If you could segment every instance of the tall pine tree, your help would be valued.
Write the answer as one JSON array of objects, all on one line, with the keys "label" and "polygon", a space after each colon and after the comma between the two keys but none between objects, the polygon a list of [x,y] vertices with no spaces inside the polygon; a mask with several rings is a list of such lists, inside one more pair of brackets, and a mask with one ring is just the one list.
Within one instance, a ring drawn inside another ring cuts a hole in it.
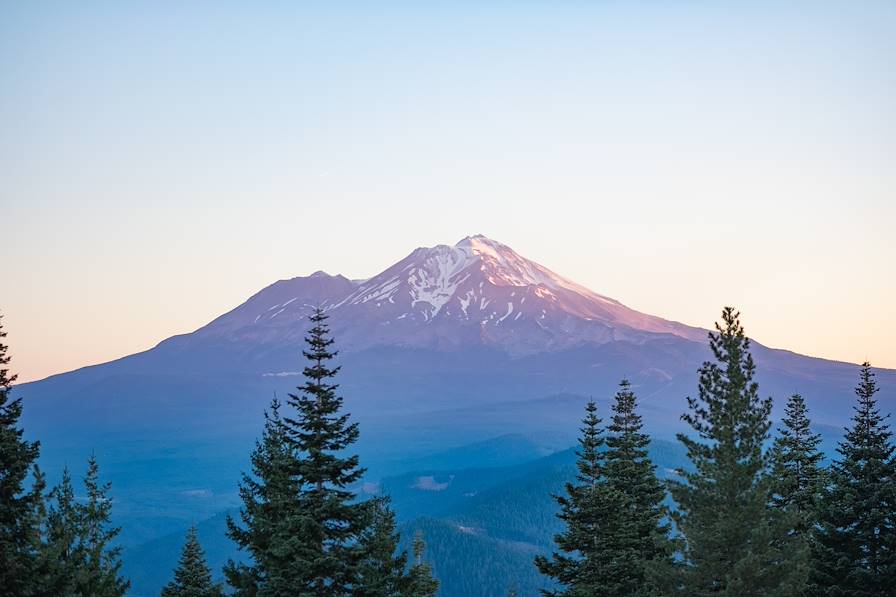
[{"label": "tall pine tree", "polygon": [[581,432],[577,464],[578,472],[575,483],[566,483],[566,496],[555,496],[561,510],[556,516],[567,525],[565,531],[554,538],[559,550],[554,552],[550,559],[540,555],[534,560],[537,568],[564,587],[558,591],[545,591],[545,595],[557,595],[581,597],[593,595],[623,595],[629,586],[627,573],[632,562],[617,557],[627,543],[622,517],[617,514],[625,508],[625,496],[606,482],[602,449],[604,440],[595,402],[588,402]]},{"label": "tall pine tree", "polygon": [[162,589],[161,597],[223,597],[223,592],[220,586],[212,582],[211,572],[207,564],[204,552],[199,541],[196,527],[192,526],[187,533],[185,542],[178,565],[174,572],[174,579]]},{"label": "tall pine tree", "polygon": [[228,562],[224,570],[228,583],[234,588],[237,595],[245,596],[266,595],[294,595],[305,582],[304,569],[294,566],[293,554],[299,550],[303,541],[298,529],[288,526],[298,518],[298,482],[293,474],[296,458],[286,439],[279,402],[276,398],[272,402],[270,411],[265,413],[265,425],[261,440],[257,441],[250,458],[253,474],[243,474],[239,490],[243,505],[240,515],[242,527],[228,515],[227,522],[227,535],[252,558],[250,563]]},{"label": "tall pine tree", "polygon": [[336,393],[338,386],[332,381],[340,369],[329,364],[336,355],[323,311],[317,308],[310,318],[312,326],[306,338],[304,382],[297,394],[290,394],[288,402],[296,416],[280,418],[275,407],[273,416],[267,419],[264,436],[252,454],[253,475],[245,475],[241,484],[243,527],[230,519],[228,533],[241,548],[252,554],[252,564],[229,564],[225,571],[229,583],[242,595],[344,595],[360,589],[360,575],[365,556],[365,543],[374,503],[357,501],[350,487],[364,475],[356,456],[344,453],[358,438],[358,424],[349,423],[349,415],[342,412],[342,399]]},{"label": "tall pine tree", "polygon": [[[39,443],[25,440],[19,422],[22,412],[22,398],[12,399],[11,392],[16,376],[10,375],[8,367],[11,358],[7,355],[8,346],[3,343],[6,334],[0,321],[0,585],[6,594],[14,597],[32,592],[32,584],[35,577],[40,532],[39,528],[43,489],[42,478],[35,465],[39,452]],[[36,482],[27,485],[28,475],[33,470]]]},{"label": "tall pine tree", "polygon": [[851,425],[838,447],[839,458],[831,465],[829,487],[823,496],[813,546],[812,589],[820,595],[848,596],[896,595],[896,464],[892,434],[877,406],[875,394],[878,390],[870,365],[867,361],[862,367],[856,393],[858,399]]},{"label": "tall pine tree", "polygon": [[673,564],[673,545],[669,539],[670,525],[666,520],[667,512],[663,504],[665,489],[656,476],[655,467],[648,456],[649,436],[642,431],[642,421],[636,410],[637,399],[628,380],[623,379],[615,396],[612,419],[607,431],[605,459],[605,473],[609,486],[621,493],[625,501],[624,508],[615,514],[620,520],[619,552],[613,558],[627,565],[621,572],[617,595],[651,595],[661,593],[660,584],[669,577]]},{"label": "tall pine tree", "polygon": [[359,434],[357,423],[349,423],[349,415],[342,412],[342,399],[336,392],[338,385],[333,381],[340,368],[329,364],[336,355],[326,322],[328,317],[319,307],[310,317],[312,326],[306,338],[307,348],[302,352],[308,362],[303,371],[306,383],[298,388],[299,394],[290,394],[288,402],[297,412],[296,418],[283,418],[288,442],[298,454],[295,473],[301,483],[298,496],[300,507],[295,523],[301,528],[303,541],[295,557],[304,570],[308,590],[319,595],[342,595],[354,588],[360,562],[364,555],[361,540],[369,515],[370,504],[357,502],[349,487],[362,477],[365,469],[359,468],[357,455],[345,455],[345,450],[355,443]]},{"label": "tall pine tree", "polygon": [[78,542],[81,535],[81,506],[76,502],[70,472],[65,468],[59,485],[53,488],[49,495],[51,502],[47,509],[44,526],[44,541],[41,552],[41,566],[37,579],[40,587],[37,593],[41,595],[75,595],[75,581],[79,577],[82,564],[79,560]]},{"label": "tall pine tree", "polygon": [[685,446],[694,469],[677,471],[683,481],[673,481],[668,485],[679,508],[672,515],[685,540],[682,588],[687,595],[794,595],[802,589],[805,574],[804,557],[788,532],[786,516],[768,504],[769,487],[763,443],[767,440],[770,426],[771,399],[761,399],[754,379],[755,365],[749,350],[750,344],[739,321],[739,314],[726,307],[716,333],[709,333],[710,347],[716,361],[704,363],[699,372],[698,398],[688,398],[689,412],[682,417],[697,434],[696,439],[680,433],[678,438]]},{"label": "tall pine tree", "polygon": [[803,398],[798,394],[794,394],[789,399],[785,409],[785,414],[771,450],[771,463],[772,502],[775,507],[790,510],[793,517],[793,531],[804,537],[814,525],[818,503],[824,484],[824,471],[821,465],[824,456],[818,449],[821,439],[820,435],[812,431],[807,407]]},{"label": "tall pine tree", "polygon": [[75,594],[84,597],[122,597],[130,586],[130,582],[119,575],[122,564],[120,559],[121,547],[112,545],[121,528],[111,526],[111,515],[112,501],[109,495],[110,483],[101,484],[99,480],[99,468],[95,457],[91,456],[88,462],[88,468],[84,482],[86,493],[86,502],[79,507],[78,525],[79,535],[75,556],[79,564],[75,580]]}]

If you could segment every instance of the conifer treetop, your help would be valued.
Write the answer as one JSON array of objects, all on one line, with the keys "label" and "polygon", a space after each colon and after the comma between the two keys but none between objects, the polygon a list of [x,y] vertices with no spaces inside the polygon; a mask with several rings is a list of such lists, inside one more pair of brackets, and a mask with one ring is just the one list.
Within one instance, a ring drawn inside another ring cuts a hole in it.
[{"label": "conifer treetop", "polygon": [[4,315],[0,314],[0,407],[3,403],[3,400],[17,378],[17,374],[10,375],[8,365],[12,358],[7,354],[8,346],[3,343],[3,338],[7,337],[7,332],[3,329],[2,320]]},{"label": "conifer treetop", "polygon": [[194,524],[188,529],[185,542],[178,565],[174,572],[174,579],[162,590],[162,597],[223,597],[221,587],[213,583],[211,572],[207,564],[204,551],[199,541],[197,528]]},{"label": "conifer treetop", "polygon": [[852,421],[837,449],[839,456],[830,467],[828,486],[822,495],[822,502],[814,534],[812,580],[813,588],[822,594],[877,595],[891,594],[896,576],[896,461],[891,431],[875,400],[878,389],[870,364],[866,361],[861,367],[858,384],[855,390],[857,401]]},{"label": "conifer treetop", "polygon": [[[757,475],[764,466],[763,445],[768,438],[771,425],[770,417],[772,406],[772,398],[761,399],[758,394],[758,384],[754,379],[756,367],[749,349],[750,343],[739,320],[740,314],[731,307],[724,307],[722,314],[722,323],[715,323],[716,333],[709,332],[709,344],[716,361],[705,361],[699,371],[698,398],[687,397],[689,411],[681,416],[697,433],[703,443],[679,433],[678,438],[686,447],[698,469],[706,462],[713,462],[720,458],[724,459],[725,470],[734,470],[730,467],[747,466]],[[681,470],[679,474],[689,479],[694,474]]]},{"label": "conifer treetop", "polygon": [[722,311],[722,320],[709,335],[709,345],[715,360],[704,362],[699,371],[697,398],[688,397],[688,410],[682,417],[698,436],[678,435],[694,468],[676,470],[680,479],[669,480],[668,486],[678,507],[671,515],[685,539],[681,583],[687,594],[699,595],[719,593],[729,595],[766,594],[797,594],[805,578],[805,551],[798,538],[790,532],[790,520],[780,511],[769,506],[770,482],[764,445],[769,435],[772,400],[759,398],[753,358],[749,351],[750,343],[739,320],[739,313],[729,306]]},{"label": "conifer treetop", "polygon": [[580,449],[577,453],[578,457],[577,465],[578,471],[578,480],[585,485],[593,486],[600,482],[603,472],[603,457],[600,451],[605,441],[601,427],[602,419],[598,417],[596,404],[593,400],[588,402],[585,409],[586,414],[582,421],[583,425],[580,429],[581,434],[579,439]]},{"label": "conifer treetop", "polygon": [[812,431],[806,402],[800,394],[793,394],[786,403],[784,416],[771,450],[773,492],[772,503],[779,508],[793,507],[798,516],[807,520],[798,523],[797,531],[802,532],[809,528],[808,518],[813,515],[822,487],[824,475],[821,466],[823,455],[818,449],[821,439],[820,435]]},{"label": "conifer treetop", "polygon": [[130,587],[130,581],[119,575],[122,564],[120,559],[121,547],[113,544],[121,529],[110,525],[113,501],[109,496],[111,482],[101,483],[99,479],[99,466],[94,454],[88,460],[88,469],[84,481],[86,493],[86,503],[80,505],[79,528],[80,534],[75,557],[81,560],[80,573],[77,583],[77,590],[82,594],[94,595],[98,597],[122,597]]}]

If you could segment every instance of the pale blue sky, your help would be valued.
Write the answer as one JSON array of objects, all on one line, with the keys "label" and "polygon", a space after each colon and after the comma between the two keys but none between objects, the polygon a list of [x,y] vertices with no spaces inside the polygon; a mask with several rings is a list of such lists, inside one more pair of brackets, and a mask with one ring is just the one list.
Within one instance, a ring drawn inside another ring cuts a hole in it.
[{"label": "pale blue sky", "polygon": [[484,233],[559,272],[642,311],[709,327],[724,303],[740,306],[749,332],[765,343],[821,356],[896,367],[896,283],[894,279],[896,190],[896,2],[663,2],[239,3],[213,2],[4,3],[0,9],[0,201],[4,253],[0,300],[17,370],[27,380],[145,349],[165,337],[196,328],[276,279],[322,270],[354,277],[371,276],[421,245],[455,242],[467,234]]}]

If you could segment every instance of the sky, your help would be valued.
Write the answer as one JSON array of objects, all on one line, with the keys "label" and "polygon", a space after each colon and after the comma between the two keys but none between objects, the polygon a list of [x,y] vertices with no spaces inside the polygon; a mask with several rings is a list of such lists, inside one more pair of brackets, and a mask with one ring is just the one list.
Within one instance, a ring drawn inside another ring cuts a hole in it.
[{"label": "sky", "polygon": [[483,233],[587,287],[647,313],[710,328],[725,304],[740,308],[748,333],[764,344],[828,358],[896,368],[896,2],[549,2],[473,2],[11,2],[0,5],[0,303],[14,370],[26,381],[145,350],[166,337],[196,329],[272,282],[322,269],[357,279],[375,275],[417,247],[454,243],[468,234]]}]

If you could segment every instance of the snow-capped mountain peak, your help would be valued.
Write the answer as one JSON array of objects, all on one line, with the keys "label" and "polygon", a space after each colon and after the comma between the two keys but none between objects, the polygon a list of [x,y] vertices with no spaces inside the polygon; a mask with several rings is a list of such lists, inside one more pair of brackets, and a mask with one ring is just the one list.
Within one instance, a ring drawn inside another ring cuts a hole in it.
[{"label": "snow-capped mountain peak", "polygon": [[413,309],[421,304],[428,308],[423,311],[430,320],[454,294],[459,284],[463,283],[469,276],[468,270],[475,260],[471,252],[455,247],[444,245],[439,245],[429,248],[418,248],[404,259],[380,274],[362,282],[355,291],[343,300],[337,307],[344,305],[359,305],[369,303],[380,305],[384,303],[392,305],[409,303],[409,307]]},{"label": "snow-capped mountain peak", "polygon": [[455,244],[418,248],[386,270],[366,280],[352,281],[318,271],[310,276],[279,283],[279,292],[263,291],[242,306],[209,326],[271,339],[280,336],[291,339],[300,338],[306,316],[315,305],[330,311],[333,328],[347,349],[386,344],[451,348],[473,343],[498,346],[516,355],[558,349],[588,342],[603,343],[621,339],[638,341],[647,335],[670,334],[702,341],[705,331],[637,312],[616,301],[598,294],[522,256],[508,246],[483,235],[466,237]]},{"label": "snow-capped mountain peak", "polygon": [[543,285],[550,289],[563,289],[590,296],[598,300],[616,303],[618,302],[599,295],[559,275],[536,263],[521,256],[508,246],[482,235],[463,238],[454,247],[468,253],[469,252],[480,259],[480,269],[491,283],[500,286],[534,286]]}]

